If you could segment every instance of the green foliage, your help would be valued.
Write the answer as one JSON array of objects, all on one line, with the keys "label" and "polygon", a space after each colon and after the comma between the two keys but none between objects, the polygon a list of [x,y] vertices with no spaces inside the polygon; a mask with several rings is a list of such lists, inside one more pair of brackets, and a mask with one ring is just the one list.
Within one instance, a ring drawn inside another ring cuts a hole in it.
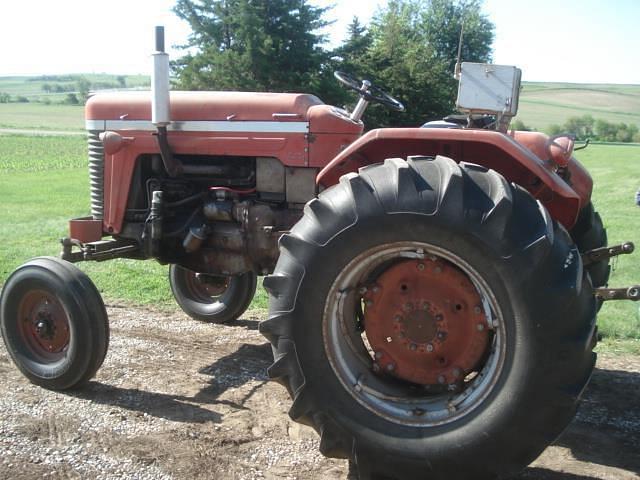
[{"label": "green foliage", "polygon": [[[575,135],[576,139],[581,140],[589,139],[598,141],[627,143],[640,141],[640,133],[637,125],[633,124],[627,124],[622,122],[615,124],[602,119],[595,119],[590,115],[586,115],[579,117],[570,117],[563,126],[554,125],[549,126],[546,130],[550,135],[554,135],[562,133],[569,133]],[[517,120],[514,125],[521,121]]]},{"label": "green foliage", "polygon": [[9,103],[11,99],[11,97],[8,93],[0,92],[0,103]]},{"label": "green foliage", "polygon": [[448,0],[432,0],[428,2],[404,0],[392,0],[382,12],[373,20],[370,31],[372,41],[360,61],[360,71],[366,76],[374,79],[390,91],[392,95],[404,102],[407,109],[405,113],[397,113],[380,107],[367,113],[367,123],[368,127],[383,126],[418,126],[428,120],[439,119],[453,111],[457,85],[453,75],[457,53],[459,36],[463,22],[465,34],[463,43],[462,58],[466,61],[482,62],[490,60],[494,25],[481,13],[479,1],[460,2]]},{"label": "green foliage", "polygon": [[531,127],[527,126],[523,121],[519,120],[516,120],[511,123],[510,129],[512,130],[523,131],[536,131]]},{"label": "green foliage", "polygon": [[244,90],[267,91],[297,91],[311,84],[313,76],[318,74],[322,63],[326,58],[326,53],[319,47],[324,38],[315,32],[327,24],[321,18],[326,9],[310,6],[306,0],[210,0],[202,2],[193,0],[178,0],[174,10],[178,16],[188,22],[193,27],[188,46],[196,48],[196,52],[178,59],[173,65],[178,75],[178,87],[188,89]]}]

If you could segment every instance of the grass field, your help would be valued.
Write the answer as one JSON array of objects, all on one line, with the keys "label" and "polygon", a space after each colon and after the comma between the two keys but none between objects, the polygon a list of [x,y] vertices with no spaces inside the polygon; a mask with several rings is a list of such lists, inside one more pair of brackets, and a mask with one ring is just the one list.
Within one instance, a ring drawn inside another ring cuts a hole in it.
[{"label": "grass field", "polygon": [[562,125],[570,117],[590,115],[596,119],[602,119],[614,123],[635,124],[640,127],[640,85],[575,84],[557,83],[524,83],[522,88],[517,119],[538,130],[543,130],[552,124]]},{"label": "grass field", "polygon": [[[72,91],[76,89],[76,79],[81,77],[86,79],[93,84],[118,84],[118,76],[110,74],[79,74],[67,76],[57,77],[19,76],[0,77],[0,93],[6,93],[14,97],[21,96],[25,97],[31,101],[40,101],[47,99],[53,102],[59,102],[65,97],[68,92],[45,92],[43,88],[45,84],[54,87],[58,85],[69,88]],[[125,87],[134,88],[151,85],[149,76],[143,75],[124,75]]]},{"label": "grass field", "polygon": [[[84,137],[31,137],[0,134],[0,285],[13,269],[31,257],[41,255],[57,255],[59,251],[58,239],[67,234],[67,219],[88,214],[89,203],[85,145]],[[591,172],[595,180],[594,203],[602,215],[608,231],[610,244],[637,239],[640,246],[640,209],[634,205],[633,197],[640,184],[640,146],[627,146],[594,145],[580,152],[579,158]],[[90,275],[109,302],[119,301],[166,306],[173,303],[167,280],[167,268],[152,261],[117,260],[101,263],[80,263],[80,267]],[[599,316],[600,329],[607,338],[628,339],[640,339],[640,320],[638,316],[638,304],[631,302],[609,302],[604,305]],[[640,263],[636,256],[622,256],[615,262],[610,284],[614,287],[640,283]],[[262,288],[253,305],[258,308],[266,308],[266,294]],[[640,353],[640,342],[636,341],[630,348]]]},{"label": "grass field", "polygon": [[0,128],[9,128],[43,130],[72,130],[79,131],[84,130],[84,107],[75,105],[48,105],[40,103],[0,103]]}]

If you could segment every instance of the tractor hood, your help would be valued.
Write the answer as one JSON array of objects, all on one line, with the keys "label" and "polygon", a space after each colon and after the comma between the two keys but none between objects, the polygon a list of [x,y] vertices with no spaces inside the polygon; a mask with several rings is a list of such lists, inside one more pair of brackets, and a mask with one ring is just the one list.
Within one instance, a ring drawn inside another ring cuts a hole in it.
[{"label": "tractor hood", "polygon": [[[214,130],[228,131],[240,126],[245,132],[254,128],[260,132],[265,122],[272,122],[283,125],[280,131],[295,131],[303,133],[353,133],[361,131],[363,125],[351,121],[337,109],[324,104],[314,95],[291,93],[229,92],[170,92],[170,111],[171,123],[169,130]],[[151,92],[110,92],[96,94],[89,99],[85,108],[86,125],[88,130],[156,130],[151,121]],[[207,122],[206,129],[202,122]]]}]

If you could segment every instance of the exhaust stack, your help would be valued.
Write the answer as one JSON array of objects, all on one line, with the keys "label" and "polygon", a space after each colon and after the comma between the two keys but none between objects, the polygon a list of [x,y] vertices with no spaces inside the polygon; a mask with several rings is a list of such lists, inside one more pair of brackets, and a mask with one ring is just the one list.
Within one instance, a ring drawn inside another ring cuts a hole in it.
[{"label": "exhaust stack", "polygon": [[169,82],[169,55],[165,52],[164,31],[164,26],[155,26],[155,51],[152,55],[153,59],[152,86],[152,123],[157,127],[165,127],[170,124],[170,105]]}]

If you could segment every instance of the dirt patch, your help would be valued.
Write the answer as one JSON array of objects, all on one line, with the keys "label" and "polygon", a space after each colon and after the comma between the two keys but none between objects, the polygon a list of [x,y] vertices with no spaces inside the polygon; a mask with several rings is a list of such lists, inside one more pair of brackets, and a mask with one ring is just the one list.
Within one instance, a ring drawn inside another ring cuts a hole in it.
[{"label": "dirt patch", "polygon": [[[284,388],[268,380],[265,372],[271,361],[271,349],[257,330],[260,313],[245,315],[245,319],[223,326],[198,323],[181,314],[112,305],[108,307],[113,334],[106,362],[93,382],[78,392],[63,393],[51,392],[29,384],[12,365],[4,348],[0,350],[0,478],[25,479],[42,478],[239,479],[346,479],[347,462],[324,458],[318,451],[318,438],[312,430],[292,422],[286,414],[290,403]],[[640,479],[640,358],[628,355],[601,355],[577,418],[559,440],[517,478],[543,480],[614,479]]]}]

